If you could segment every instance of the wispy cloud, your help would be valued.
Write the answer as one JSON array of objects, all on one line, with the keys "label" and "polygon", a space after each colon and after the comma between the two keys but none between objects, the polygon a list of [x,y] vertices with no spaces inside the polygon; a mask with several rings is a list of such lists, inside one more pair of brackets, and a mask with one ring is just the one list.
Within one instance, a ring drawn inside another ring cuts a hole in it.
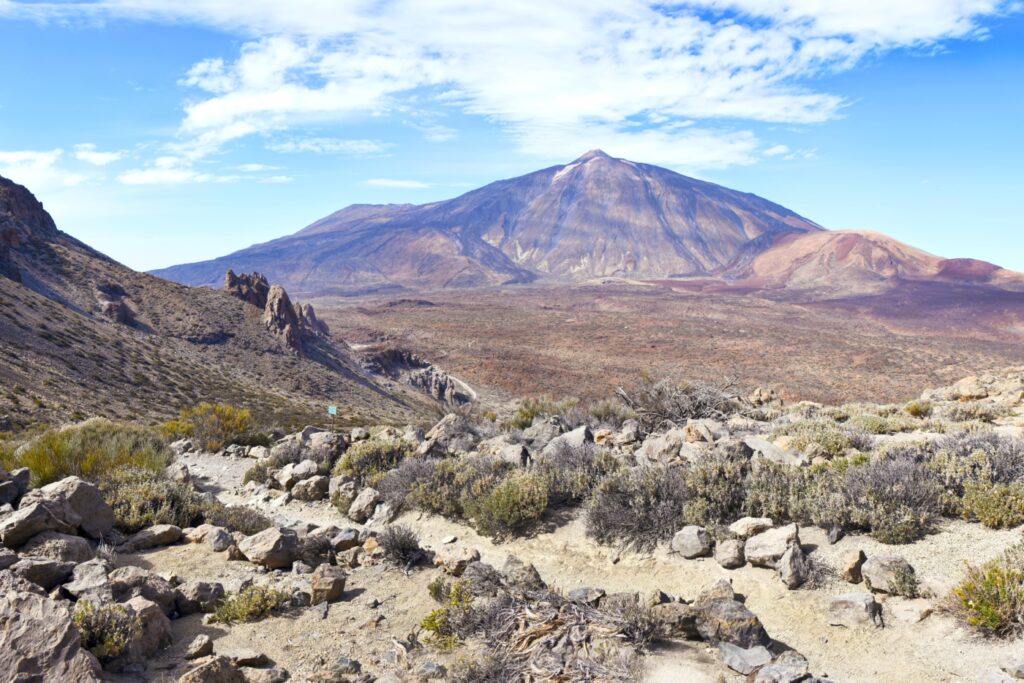
[{"label": "wispy cloud", "polygon": [[763,153],[764,156],[770,157],[781,156],[789,154],[790,148],[784,144],[777,144],[766,149]]},{"label": "wispy cloud", "polygon": [[0,174],[18,183],[29,187],[36,192],[41,192],[62,187],[71,187],[79,185],[88,180],[86,175],[66,168],[62,163],[65,150],[58,148],[50,150],[30,150],[0,151]]},{"label": "wispy cloud", "polygon": [[354,156],[372,156],[384,154],[391,145],[379,140],[357,139],[344,139],[325,137],[309,137],[285,140],[269,144],[268,148],[275,152],[288,153],[310,152],[320,154],[336,154]]},{"label": "wispy cloud", "polygon": [[376,178],[363,181],[360,184],[367,187],[401,189],[423,189],[430,188],[432,185],[426,182],[416,180],[400,179]]},{"label": "wispy cloud", "polygon": [[[101,21],[112,18],[167,22],[190,22],[233,32],[247,38],[236,57],[217,55],[194,64],[181,82],[194,93],[185,104],[178,154],[195,162],[234,140],[253,135],[273,137],[287,131],[372,117],[394,116],[427,122],[451,112],[483,117],[501,126],[527,154],[564,158],[593,146],[678,167],[708,167],[755,163],[762,146],[749,128],[751,122],[814,124],[834,119],[845,105],[843,96],[823,90],[819,76],[853,68],[868,56],[904,47],[935,47],[952,38],[983,38],[982,18],[1019,9],[1019,3],[997,0],[696,0],[678,5],[635,0],[523,0],[513,3],[466,3],[462,0],[396,0],[386,3],[339,3],[334,0],[250,0],[242,4],[213,0],[97,0],[93,2],[0,2],[0,15],[45,19]],[[382,154],[380,141],[299,138],[269,145],[276,151],[358,154]],[[429,140],[449,140],[459,131],[433,122],[421,128]]]},{"label": "wispy cloud", "polygon": [[98,151],[96,145],[91,143],[75,144],[74,151],[74,157],[78,160],[96,166],[105,166],[120,160],[124,157],[124,153],[119,151],[111,152],[106,152]]}]

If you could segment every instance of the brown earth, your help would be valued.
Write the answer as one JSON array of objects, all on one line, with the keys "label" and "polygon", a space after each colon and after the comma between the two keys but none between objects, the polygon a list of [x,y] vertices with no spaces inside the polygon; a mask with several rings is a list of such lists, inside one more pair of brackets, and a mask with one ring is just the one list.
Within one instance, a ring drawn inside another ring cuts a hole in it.
[{"label": "brown earth", "polygon": [[729,376],[745,386],[771,386],[789,400],[896,402],[916,396],[927,387],[946,385],[962,377],[1023,362],[1024,296],[1012,293],[986,299],[984,306],[971,305],[972,292],[962,293],[962,301],[950,300],[947,288],[937,294],[925,284],[910,284],[886,295],[804,304],[736,294],[618,283],[556,287],[513,287],[437,292],[407,298],[318,299],[317,307],[332,329],[355,345],[386,343],[408,348],[484,392],[491,390],[505,398],[533,395],[588,398],[607,396],[617,385],[635,382],[641,374],[715,381]]}]

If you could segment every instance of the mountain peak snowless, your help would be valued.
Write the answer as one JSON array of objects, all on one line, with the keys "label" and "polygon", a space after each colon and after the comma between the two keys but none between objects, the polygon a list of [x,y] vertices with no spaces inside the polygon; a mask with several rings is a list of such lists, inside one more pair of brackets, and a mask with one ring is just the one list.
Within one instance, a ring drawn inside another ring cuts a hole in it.
[{"label": "mountain peak snowless", "polygon": [[188,284],[217,285],[226,269],[262,272],[298,292],[343,293],[397,288],[420,289],[530,282],[535,280],[576,281],[599,277],[621,277],[649,279],[713,274],[746,262],[783,235],[819,231],[822,227],[783,207],[756,196],[695,179],[655,166],[614,158],[600,150],[592,150],[570,163],[494,183],[450,200],[421,205],[354,205],[323,218],[300,232],[211,261],[168,268],[156,274]]},{"label": "mountain peak snowless", "polygon": [[490,184],[449,200],[425,204],[353,205],[328,216],[294,234],[210,261],[171,267],[155,273],[184,284],[218,286],[225,270],[258,271],[302,294],[351,294],[393,290],[422,290],[538,282],[559,283],[608,278],[639,280],[706,279],[728,288],[812,291],[837,295],[876,292],[907,279],[992,285],[1018,290],[1024,288],[1024,277],[983,262],[941,259],[877,233],[828,230],[786,208],[762,198],[689,177],[661,167],[613,157],[596,148],[569,163]]}]

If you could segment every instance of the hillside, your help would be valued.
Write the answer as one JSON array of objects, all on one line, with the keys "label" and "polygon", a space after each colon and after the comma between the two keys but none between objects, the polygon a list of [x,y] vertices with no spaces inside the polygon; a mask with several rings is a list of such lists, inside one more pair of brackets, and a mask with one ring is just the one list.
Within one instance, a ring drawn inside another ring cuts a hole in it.
[{"label": "hillside", "polygon": [[[430,409],[429,400],[397,385],[385,386],[366,373],[344,343],[325,334],[300,332],[290,301],[268,320],[268,311],[222,291],[191,288],[130,270],[58,230],[49,214],[26,188],[0,177],[0,377],[4,390],[0,398],[0,416],[8,423],[55,420],[79,413],[148,419],[173,415],[182,407],[202,401],[227,401],[251,407],[261,417],[285,421],[321,418],[326,403],[337,403],[351,419],[371,411],[405,421]],[[289,301],[283,290],[275,294],[277,303]]]},{"label": "hillside", "polygon": [[327,217],[294,234],[214,260],[155,271],[162,277],[193,285],[214,285],[226,269],[260,270],[298,293],[347,294],[390,289],[431,289],[531,282],[535,280],[572,281],[611,276],[647,279],[715,273],[742,264],[782,236],[821,231],[819,226],[787,209],[764,199],[687,177],[659,167],[615,158],[595,149],[569,164],[545,169],[521,177],[499,181],[447,201],[423,205],[351,206]]}]

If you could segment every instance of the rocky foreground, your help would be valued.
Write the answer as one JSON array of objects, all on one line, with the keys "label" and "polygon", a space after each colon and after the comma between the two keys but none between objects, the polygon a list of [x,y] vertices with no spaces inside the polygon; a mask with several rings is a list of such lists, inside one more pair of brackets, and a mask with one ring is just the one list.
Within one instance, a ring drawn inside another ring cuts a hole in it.
[{"label": "rocky foreground", "polygon": [[[480,517],[446,519],[393,492],[395,478],[416,462],[454,462],[468,472],[483,457],[521,483],[567,455],[610,461],[616,473],[698,471],[702,462],[746,463],[755,472],[817,473],[906,458],[905,447],[948,452],[951,435],[978,434],[1012,455],[1024,436],[1024,371],[965,380],[899,408],[785,406],[767,390],[744,398],[742,413],[650,427],[642,411],[614,426],[572,425],[571,415],[537,415],[526,428],[490,428],[463,415],[448,415],[425,433],[413,427],[357,428],[341,435],[311,427],[266,446],[232,446],[211,454],[179,440],[167,476],[205,500],[243,506],[270,518],[263,529],[251,534],[208,523],[190,527],[159,523],[128,534],[118,530],[118,514],[95,484],[73,476],[33,489],[27,468],[0,474],[0,669],[17,681],[177,680],[185,683],[251,681],[668,681],[978,680],[1010,682],[1024,677],[1024,663],[1013,660],[1014,642],[978,639],[947,612],[964,564],[989,561],[1019,539],[1018,520],[981,525],[984,514],[956,509],[965,520],[908,518],[897,525],[840,515],[818,525],[739,513],[727,523],[683,524],[654,546],[595,527],[595,505],[550,504],[533,526],[502,534],[482,525]],[[403,455],[372,475],[353,470],[356,454],[376,453],[381,444],[401,444]],[[920,534],[893,545],[894,535],[921,522]]]}]

